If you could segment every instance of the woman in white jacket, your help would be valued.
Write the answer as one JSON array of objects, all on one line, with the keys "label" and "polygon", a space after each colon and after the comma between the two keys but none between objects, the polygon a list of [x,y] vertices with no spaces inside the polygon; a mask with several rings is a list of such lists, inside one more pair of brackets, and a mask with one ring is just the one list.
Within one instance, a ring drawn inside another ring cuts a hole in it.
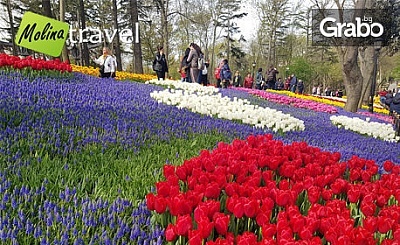
[{"label": "woman in white jacket", "polygon": [[93,60],[96,64],[100,65],[100,77],[104,78],[115,77],[116,67],[117,65],[115,57],[111,54],[110,50],[108,47],[104,47],[103,50],[103,54],[98,58],[94,60]]}]

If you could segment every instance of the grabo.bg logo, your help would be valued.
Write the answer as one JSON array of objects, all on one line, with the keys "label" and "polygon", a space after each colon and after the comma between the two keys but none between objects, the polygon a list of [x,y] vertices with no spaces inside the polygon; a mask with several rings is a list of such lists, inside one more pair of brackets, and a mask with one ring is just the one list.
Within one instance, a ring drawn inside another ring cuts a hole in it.
[{"label": "grabo.bg logo", "polygon": [[385,27],[385,23],[382,18],[383,10],[359,9],[349,9],[343,10],[343,15],[340,17],[340,12],[336,9],[330,9],[326,10],[313,10],[312,23],[312,44],[324,46],[328,45],[347,46],[364,46],[373,45],[377,39],[384,43],[387,39],[388,34]]},{"label": "grabo.bg logo", "polygon": [[[15,39],[15,43],[20,46],[55,57],[60,55],[63,47],[67,41],[69,44],[82,43],[103,43],[103,41],[110,43],[113,41],[117,33],[117,30],[101,30],[98,28],[87,28],[83,30],[70,28],[68,24],[63,22],[40,15],[30,12],[26,12],[23,17]],[[119,36],[120,42],[125,43],[139,42],[139,24],[135,22],[136,34],[134,38],[131,29],[124,29],[119,32]],[[67,36],[69,36],[68,41],[67,40]]]}]

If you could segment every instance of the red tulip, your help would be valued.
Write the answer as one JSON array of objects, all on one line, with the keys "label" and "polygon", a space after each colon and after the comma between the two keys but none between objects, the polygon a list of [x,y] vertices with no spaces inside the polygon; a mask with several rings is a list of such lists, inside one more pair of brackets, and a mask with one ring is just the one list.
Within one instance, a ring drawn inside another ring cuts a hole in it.
[{"label": "red tulip", "polygon": [[168,224],[167,228],[165,230],[165,236],[167,241],[169,242],[173,242],[177,238],[177,234],[175,232],[175,228],[173,224]]},{"label": "red tulip", "polygon": [[185,215],[183,216],[178,216],[175,227],[176,234],[180,236],[186,236],[188,235],[188,231],[192,229],[193,226],[191,217],[189,216],[191,215]]},{"label": "red tulip", "polygon": [[197,222],[197,228],[200,232],[202,238],[205,239],[210,236],[211,233],[214,227],[214,223],[210,222],[209,219],[205,218],[203,218],[198,221]]},{"label": "red tulip", "polygon": [[365,182],[370,182],[371,180],[371,176],[372,178],[371,171],[370,173],[367,169],[366,171],[362,171],[361,174],[361,179]]},{"label": "red tulip", "polygon": [[188,235],[189,240],[189,244],[192,245],[202,245],[202,243],[203,239],[201,235],[201,231],[197,230],[191,230],[187,233],[189,233],[189,237]]},{"label": "red tulip", "polygon": [[304,240],[310,240],[312,238],[313,234],[313,232],[307,227],[302,227],[302,228],[299,234],[300,238]]},{"label": "red tulip", "polygon": [[373,216],[375,212],[376,208],[376,205],[372,203],[368,203],[362,202],[360,208],[364,215],[367,216]]},{"label": "red tulip", "polygon": [[268,211],[262,211],[258,213],[256,217],[256,221],[259,226],[263,226],[269,224],[272,211],[272,210]]},{"label": "red tulip", "polygon": [[221,190],[219,186],[216,182],[212,182],[214,183],[209,183],[206,187],[204,195],[207,198],[214,199],[218,199],[221,193]]},{"label": "red tulip", "polygon": [[297,232],[297,233],[303,230],[305,224],[305,220],[301,214],[299,214],[290,218],[290,222],[293,232]]},{"label": "red tulip", "polygon": [[340,179],[336,179],[335,182],[330,185],[332,186],[330,186],[333,192],[333,194],[337,195],[342,193],[346,191],[348,183],[344,180],[339,178]]},{"label": "red tulip", "polygon": [[180,165],[182,166],[177,166],[176,169],[176,175],[178,176],[179,180],[184,181],[185,181],[187,177],[187,173],[186,166],[184,165]]},{"label": "red tulip", "polygon": [[321,194],[322,198],[326,201],[330,200],[332,197],[333,191],[330,189],[323,189]]},{"label": "red tulip", "polygon": [[234,207],[233,212],[232,212],[236,218],[240,219],[241,218],[244,216],[244,203],[242,201],[238,200],[235,204]]},{"label": "red tulip", "polygon": [[251,199],[253,200],[249,200],[244,204],[243,209],[244,207],[244,213],[247,217],[252,218],[254,218],[257,214],[260,208],[259,203],[255,200]]},{"label": "red tulip", "polygon": [[164,197],[168,197],[170,194],[170,187],[171,189],[170,183],[162,181],[164,182],[157,182],[156,185],[157,194],[162,196]]},{"label": "red tulip", "polygon": [[363,227],[368,231],[372,233],[376,232],[377,228],[377,218],[373,216],[370,216],[366,217],[363,221]]},{"label": "red tulip", "polygon": [[347,195],[349,202],[355,203],[359,201],[361,193],[360,192],[360,186],[356,185],[351,185],[347,193]]},{"label": "red tulip", "polygon": [[386,161],[383,163],[383,167],[385,171],[390,173],[392,170],[394,166],[394,163],[390,161]]},{"label": "red tulip", "polygon": [[290,191],[285,191],[279,190],[277,193],[276,199],[275,201],[277,204],[278,205],[283,207],[290,203],[291,199],[291,196]]},{"label": "red tulip", "polygon": [[225,215],[222,213],[216,213],[213,218],[214,224],[214,226],[216,230],[219,235],[226,235],[228,231],[229,219],[229,215]]},{"label": "red tulip", "polygon": [[158,213],[160,214],[165,212],[167,207],[167,203],[164,197],[161,197],[159,196],[155,198],[154,205],[154,210]]},{"label": "red tulip", "polygon": [[255,234],[247,231],[242,234],[243,235],[238,235],[237,240],[236,238],[237,245],[253,245],[257,244],[257,238]]},{"label": "red tulip", "polygon": [[311,203],[315,203],[318,202],[318,201],[320,197],[320,189],[318,187],[314,186],[313,186],[309,188],[307,193],[308,195],[308,199]]},{"label": "red tulip", "polygon": [[385,217],[379,217],[381,216],[377,217],[377,223],[378,231],[383,234],[386,233],[392,229],[393,220],[391,218]]},{"label": "red tulip", "polygon": [[150,193],[146,195],[146,200],[147,208],[152,211],[155,209],[155,195],[152,193]]},{"label": "red tulip", "polygon": [[276,234],[277,231],[276,226],[275,224],[267,224],[262,226],[262,232],[263,238],[273,238]]}]

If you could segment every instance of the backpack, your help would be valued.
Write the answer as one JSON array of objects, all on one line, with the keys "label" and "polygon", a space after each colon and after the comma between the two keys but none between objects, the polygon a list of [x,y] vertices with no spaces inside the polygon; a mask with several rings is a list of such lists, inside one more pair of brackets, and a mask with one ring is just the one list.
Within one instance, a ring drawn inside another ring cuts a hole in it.
[{"label": "backpack", "polygon": [[198,69],[200,70],[204,70],[205,65],[204,58],[204,57],[201,53],[198,59]]},{"label": "backpack", "polygon": [[274,79],[274,70],[268,70],[267,75],[267,81],[273,81]]},{"label": "backpack", "polygon": [[207,75],[208,71],[206,66],[204,66],[204,69],[202,71],[202,75]]},{"label": "backpack", "polygon": [[261,72],[258,72],[256,75],[256,84],[258,85],[262,84],[263,80],[263,77]]},{"label": "backpack", "polygon": [[222,70],[223,74],[223,78],[227,80],[231,80],[232,76],[231,75],[231,71],[228,69],[224,69]]},{"label": "backpack", "polygon": [[100,74],[104,74],[105,72],[105,64],[108,58],[108,56],[106,56],[106,59],[105,57],[104,61],[102,65],[100,65]]}]

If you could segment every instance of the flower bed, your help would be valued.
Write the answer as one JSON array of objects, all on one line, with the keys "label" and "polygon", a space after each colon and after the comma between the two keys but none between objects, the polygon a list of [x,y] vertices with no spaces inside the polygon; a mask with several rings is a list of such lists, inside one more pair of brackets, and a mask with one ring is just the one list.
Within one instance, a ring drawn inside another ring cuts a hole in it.
[{"label": "flower bed", "polygon": [[[284,94],[288,96],[302,99],[314,101],[318,102],[343,108],[345,104],[344,100],[345,96],[342,98],[331,97],[325,96],[317,96],[305,94],[299,94],[284,90],[279,90],[281,91],[275,90],[267,90],[270,92],[280,94]],[[383,114],[388,115],[389,111],[386,109],[379,106],[375,107],[374,105],[374,111]],[[364,105],[363,104],[362,109],[368,109],[368,106]]]},{"label": "flower bed", "polygon": [[182,89],[167,89],[163,91],[153,91],[150,96],[160,102],[180,108],[187,108],[194,112],[211,116],[216,115],[217,117],[232,120],[239,120],[244,123],[253,125],[256,127],[263,128],[267,127],[275,132],[279,132],[283,133],[296,130],[304,130],[304,122],[287,114],[281,112],[267,107],[260,107],[257,105],[252,105],[249,101],[236,98],[223,97],[221,93],[218,93],[218,89],[211,87],[205,87],[197,84],[189,83],[170,83],[170,81],[160,82],[159,83],[167,85],[174,85]]},{"label": "flower bed", "polygon": [[[242,91],[230,89],[218,90],[222,97],[246,101],[258,107],[275,109],[304,122],[304,131],[289,131],[284,134],[275,133],[266,127],[262,129],[237,121],[202,115],[183,108],[159,103],[149,95],[154,91],[162,91],[172,85],[159,85],[125,82],[80,74],[75,72],[64,78],[44,76],[37,77],[31,81],[18,72],[5,69],[0,72],[0,209],[0,242],[6,244],[165,244],[165,230],[149,223],[155,219],[143,204],[143,199],[156,183],[165,180],[161,176],[163,165],[178,167],[197,158],[200,151],[203,158],[206,152],[214,154],[213,148],[220,149],[229,145],[220,142],[234,142],[234,146],[248,148],[234,139],[245,139],[251,136],[274,134],[274,139],[282,143],[282,149],[299,144],[298,149],[303,149],[303,144],[292,142],[306,142],[322,152],[340,152],[340,162],[348,162],[356,156],[371,160],[379,174],[385,174],[383,163],[388,160],[400,164],[398,144],[377,139],[337,127],[330,122],[331,114],[273,103]],[[193,87],[193,92],[211,95],[217,91],[211,87],[201,91]],[[339,108],[337,115],[356,116],[365,120],[365,116],[346,112]],[[241,152],[240,166],[248,166],[241,161],[251,158],[252,150],[248,150],[248,156]],[[217,164],[226,163],[227,156],[220,153]],[[314,177],[314,183],[326,177],[325,173]],[[247,237],[252,236],[244,231],[236,237]],[[264,159],[257,153],[253,161]],[[228,160],[237,154],[229,151]],[[275,144],[273,140],[269,140],[271,147]],[[273,148],[263,147],[266,152]],[[176,239],[183,242],[184,238]]]},{"label": "flower bed", "polygon": [[[139,82],[145,82],[152,79],[156,78],[156,76],[155,75],[147,74],[139,74],[128,72],[122,71],[118,71],[117,70],[115,79],[120,80],[129,80]],[[98,67],[86,66],[81,66],[72,64],[72,71],[97,77],[99,76],[99,69]]]},{"label": "flower bed", "polygon": [[332,114],[337,113],[337,108],[333,106],[322,103],[312,101],[293,97],[288,96],[284,96],[277,94],[268,92],[263,90],[259,90],[240,88],[234,88],[236,89],[246,91],[251,94],[276,103],[290,105],[299,108],[305,108],[316,111],[329,113]]},{"label": "flower bed", "polygon": [[[11,68],[21,70],[29,68],[35,71],[43,71],[41,70],[49,71],[53,70],[61,73],[68,72],[72,71],[70,64],[60,61],[59,59],[47,60],[40,58],[36,59],[28,55],[26,58],[21,58],[17,56],[8,55],[3,52],[0,56],[0,67],[5,68]],[[43,73],[38,75],[44,75]]]},{"label": "flower bed", "polygon": [[351,130],[360,134],[388,141],[398,142],[400,139],[400,137],[397,136],[392,124],[383,123],[375,122],[370,122],[370,118],[366,118],[366,121],[356,117],[351,118],[343,115],[337,116],[330,116],[331,122],[339,127],[343,127],[347,130]]},{"label": "flower bed", "polygon": [[181,244],[187,242],[192,245],[201,244],[289,244],[302,241],[306,244],[379,244],[400,239],[399,212],[400,189],[399,180],[400,168],[389,161],[383,164],[387,173],[379,175],[375,162],[359,158],[355,156],[346,162],[340,162],[340,153],[329,153],[308,145],[304,142],[295,142],[290,145],[285,145],[280,141],[273,140],[271,134],[262,136],[251,136],[245,140],[236,140],[229,144],[220,143],[214,151],[202,151],[199,156],[186,161],[180,166],[165,165],[163,173],[165,181],[156,182],[156,193],[149,193],[146,198],[148,208],[158,214],[158,222],[166,227],[165,235],[168,242]]}]

